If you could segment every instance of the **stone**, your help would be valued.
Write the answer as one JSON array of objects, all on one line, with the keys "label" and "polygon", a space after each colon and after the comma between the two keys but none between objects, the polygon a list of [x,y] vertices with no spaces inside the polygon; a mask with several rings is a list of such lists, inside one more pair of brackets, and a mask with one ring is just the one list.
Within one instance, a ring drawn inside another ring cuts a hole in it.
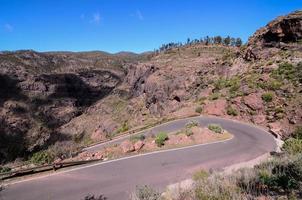
[{"label": "stone", "polygon": [[282,127],[280,122],[272,122],[274,123],[269,123],[268,125],[270,129],[270,133],[271,131],[272,133],[278,135],[276,136],[281,136],[282,134]]},{"label": "stone", "polygon": [[266,116],[261,114],[257,115],[252,116],[252,121],[256,124],[263,124],[266,120]]},{"label": "stone", "polygon": [[135,141],[134,147],[135,151],[137,151],[141,149],[144,145],[144,142],[140,140],[136,142]]},{"label": "stone", "polygon": [[244,97],[244,101],[245,105],[246,105],[253,110],[260,110],[264,108],[263,101],[262,102],[261,94],[257,93],[251,93],[253,94],[249,94],[249,95]]},{"label": "stone", "polygon": [[60,158],[56,158],[58,159],[54,160],[53,164],[54,162],[54,164],[58,164],[62,162],[62,159]]},{"label": "stone", "polygon": [[203,109],[204,112],[210,115],[221,116],[225,115],[225,109],[227,105],[227,104],[226,100],[222,99],[217,99],[219,100],[215,100],[206,104]]},{"label": "stone", "polygon": [[135,149],[132,143],[128,140],[125,141],[120,144],[121,150],[122,148],[123,153],[126,153],[133,152]]}]

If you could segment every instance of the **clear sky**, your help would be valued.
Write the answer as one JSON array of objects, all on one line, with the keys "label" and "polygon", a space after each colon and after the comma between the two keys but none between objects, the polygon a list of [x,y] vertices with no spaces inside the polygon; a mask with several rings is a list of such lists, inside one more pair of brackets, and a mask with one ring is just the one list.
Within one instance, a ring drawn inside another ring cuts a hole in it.
[{"label": "clear sky", "polygon": [[102,50],[110,52],[127,51],[140,52],[152,50],[159,47],[163,43],[184,41],[188,38],[198,38],[208,35],[212,36],[216,35],[240,37],[245,41],[257,29],[276,17],[302,8],[302,0],[175,0],[0,0],[0,50],[8,50],[31,49],[39,51],[79,51]]}]

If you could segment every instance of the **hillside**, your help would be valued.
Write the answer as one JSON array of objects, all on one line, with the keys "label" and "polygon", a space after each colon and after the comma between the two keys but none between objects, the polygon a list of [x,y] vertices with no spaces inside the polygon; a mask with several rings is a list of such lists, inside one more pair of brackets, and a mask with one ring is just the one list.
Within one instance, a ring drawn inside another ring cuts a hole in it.
[{"label": "hillside", "polygon": [[60,156],[71,149],[112,137],[131,128],[150,124],[162,119],[197,114],[221,116],[254,123],[271,129],[271,131],[283,137],[289,136],[297,126],[302,124],[302,34],[302,11],[297,12],[278,18],[256,32],[249,40],[246,46],[239,47],[214,44],[208,45],[202,43],[182,46],[159,52],[139,55],[126,52],[115,54],[100,52],[85,52],[81,53],[65,52],[55,52],[41,53],[32,51],[0,52],[0,159],[2,163],[15,160],[17,158],[26,158],[36,152],[50,148],[64,147],[65,149],[56,150]]}]

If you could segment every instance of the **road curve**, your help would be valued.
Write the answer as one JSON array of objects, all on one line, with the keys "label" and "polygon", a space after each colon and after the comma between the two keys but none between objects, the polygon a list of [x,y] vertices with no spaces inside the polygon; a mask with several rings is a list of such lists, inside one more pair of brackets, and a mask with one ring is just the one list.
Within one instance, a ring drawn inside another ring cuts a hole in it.
[{"label": "road curve", "polygon": [[[247,161],[274,150],[276,147],[275,139],[271,135],[261,128],[251,125],[221,118],[200,116],[169,122],[152,128],[152,131],[148,130],[141,132],[146,134],[155,133],[159,131],[175,131],[184,127],[187,122],[194,120],[205,126],[211,123],[217,123],[234,135],[232,139],[226,141],[203,145],[197,145],[174,150],[170,150],[125,158],[81,167],[56,173],[51,175],[23,181],[8,185],[0,196],[6,200],[30,200],[57,199],[72,200],[83,199],[86,194],[103,194],[110,200],[121,200],[128,199],[131,192],[135,189],[136,185],[150,185],[160,189],[169,184],[191,177],[192,173],[201,168],[210,169],[208,168],[219,169],[237,163]],[[108,144],[103,144],[87,149],[90,151],[100,148]],[[110,143],[119,142],[126,138],[121,138]]]}]

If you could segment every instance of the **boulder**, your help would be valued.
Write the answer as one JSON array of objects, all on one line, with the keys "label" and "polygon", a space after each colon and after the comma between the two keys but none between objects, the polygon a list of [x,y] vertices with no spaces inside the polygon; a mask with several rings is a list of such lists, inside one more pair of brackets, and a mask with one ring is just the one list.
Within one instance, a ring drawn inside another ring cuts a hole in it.
[{"label": "boulder", "polygon": [[261,96],[259,93],[254,93],[244,97],[244,101],[245,105],[246,105],[253,110],[259,110],[263,109],[264,106],[263,103]]},{"label": "boulder", "polygon": [[134,145],[128,140],[125,141],[120,144],[120,146],[121,148],[124,153],[126,153],[133,152],[135,149]]},{"label": "boulder", "polygon": [[227,101],[223,99],[219,99],[214,101],[213,101],[206,104],[203,109],[205,113],[209,114],[210,115],[221,116],[225,115],[225,109],[227,105]]},{"label": "boulder", "polygon": [[270,47],[274,46],[277,47],[281,43],[285,43],[298,42],[301,38],[302,40],[302,11],[296,11],[285,16],[281,16],[270,22],[264,27],[263,27],[256,31],[252,37],[250,39],[249,37],[248,46],[253,45],[259,45],[263,47],[267,46]]},{"label": "boulder", "polygon": [[256,115],[252,117],[252,121],[256,124],[263,124],[266,120],[266,116],[261,114],[257,115]]},{"label": "boulder", "polygon": [[137,151],[141,149],[144,145],[144,142],[140,140],[136,142],[135,141],[134,147],[135,151]]},{"label": "boulder", "polygon": [[272,122],[274,123],[269,123],[268,125],[270,129],[270,133],[271,132],[277,136],[282,136],[282,127],[280,122]]}]

